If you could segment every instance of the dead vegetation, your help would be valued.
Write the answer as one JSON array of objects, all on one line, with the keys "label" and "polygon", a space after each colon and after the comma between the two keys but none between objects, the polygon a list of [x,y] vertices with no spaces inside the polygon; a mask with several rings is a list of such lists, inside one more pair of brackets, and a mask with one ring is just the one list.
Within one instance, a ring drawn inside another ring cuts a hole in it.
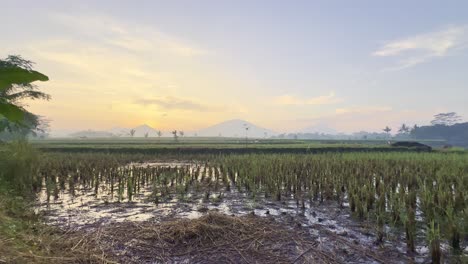
[{"label": "dead vegetation", "polygon": [[[160,224],[127,222],[115,224],[110,227],[105,227],[99,230],[99,244],[108,246],[107,251],[121,261],[127,263],[155,262],[168,263],[282,263],[303,262],[307,256],[301,254],[315,245],[314,241],[307,240],[306,236],[298,231],[286,229],[268,219],[252,216],[239,217],[229,216],[214,212],[210,212],[198,219],[192,220],[186,219],[164,222]],[[132,233],[129,239],[128,233]],[[324,263],[329,263],[325,259]]]},{"label": "dead vegetation", "polygon": [[[355,243],[347,238],[326,230],[319,225],[302,227],[293,221],[287,223],[275,220],[271,217],[261,217],[253,215],[237,216],[230,216],[216,212],[211,211],[197,219],[166,219],[159,223],[151,222],[124,222],[105,225],[99,224],[85,226],[78,230],[59,231],[55,228],[41,225],[30,228],[28,232],[21,232],[21,237],[6,240],[0,238],[0,255],[9,256],[0,258],[0,263],[328,263],[392,263],[396,261],[408,261],[406,257],[389,254],[388,248],[382,251],[370,249],[364,244]],[[20,247],[13,245],[18,239],[27,247]],[[314,236],[312,230],[321,235]],[[9,249],[14,251],[4,251]]]},{"label": "dead vegetation", "polygon": [[24,201],[12,198],[6,198],[0,195],[0,263],[70,263],[114,263],[105,258],[104,252],[100,249],[98,245],[91,243],[83,243],[84,241],[91,240],[81,232],[64,232],[42,223],[40,217],[33,212]]},{"label": "dead vegetation", "polygon": [[355,245],[335,235],[330,236],[335,238],[336,242],[323,243],[319,238],[312,235],[307,228],[300,227],[294,224],[285,225],[270,218],[248,215],[239,217],[222,214],[215,212],[210,212],[197,219],[179,219],[160,223],[144,222],[122,222],[96,228],[86,243],[91,243],[97,245],[111,258],[121,263],[348,263],[352,262],[357,263],[388,263],[380,253],[374,252],[362,245]]}]

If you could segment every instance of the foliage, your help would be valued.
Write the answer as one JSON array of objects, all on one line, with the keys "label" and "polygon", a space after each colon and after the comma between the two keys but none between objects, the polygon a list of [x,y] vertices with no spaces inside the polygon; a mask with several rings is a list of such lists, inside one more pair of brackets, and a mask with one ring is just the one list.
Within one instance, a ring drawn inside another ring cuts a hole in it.
[{"label": "foliage", "polygon": [[173,135],[175,141],[178,141],[178,132],[179,131],[175,130],[171,132]]},{"label": "foliage", "polygon": [[462,120],[461,119],[460,115],[459,117],[455,112],[449,112],[447,113],[441,113],[434,115],[434,119],[431,122],[432,125],[439,125],[450,126],[455,124]]},{"label": "foliage", "polygon": [[49,100],[50,96],[40,91],[38,91],[36,86],[32,84],[32,82],[39,81],[47,81],[48,77],[39,72],[32,70],[33,63],[18,56],[10,56],[5,59],[0,61],[0,131],[7,129],[11,131],[22,128],[36,128],[39,124],[40,119],[38,117],[24,109],[20,104],[21,100],[26,98],[31,99],[42,99]]},{"label": "foliage", "polygon": [[402,134],[406,134],[410,132],[410,128],[405,124],[403,123],[399,129],[398,132]]},{"label": "foliage", "polygon": [[16,141],[4,145],[0,152],[0,186],[8,186],[8,188],[19,194],[26,195],[31,195],[34,180],[37,176],[36,167],[38,160],[38,153],[33,147],[24,140]]},{"label": "foliage", "polygon": [[448,126],[449,125],[443,125],[423,126],[414,128],[411,132],[411,136],[417,138],[438,139],[442,139],[446,140],[448,144],[460,146],[468,147],[468,122],[466,123],[461,123]]},{"label": "foliage", "polygon": [[389,134],[392,130],[390,127],[386,126],[383,130],[385,133]]},{"label": "foliage", "polygon": [[[282,201],[295,200],[299,210],[305,210],[310,205],[333,201],[342,206],[348,201],[350,210],[357,219],[376,224],[378,234],[376,238],[381,244],[391,226],[391,232],[404,232],[409,251],[414,251],[419,240],[424,242],[422,235],[426,236],[435,260],[441,254],[437,253],[439,241],[449,241],[453,247],[459,247],[461,240],[465,235],[466,218],[468,190],[468,155],[456,153],[389,153],[372,152],[368,153],[328,153],[312,155],[298,154],[270,154],[185,156],[184,160],[197,160],[194,166],[188,165],[177,168],[153,167],[142,166],[132,162],[150,160],[152,155],[89,153],[78,153],[74,154],[56,153],[45,154],[41,159],[41,179],[36,183],[49,183],[41,187],[46,189],[50,199],[66,187],[78,185],[82,188],[95,190],[97,196],[101,190],[107,190],[121,201],[126,199],[130,200],[146,188],[153,188],[152,200],[158,203],[176,194],[184,198],[189,190],[194,190],[193,195],[202,195],[205,200],[213,198],[213,193],[218,197],[234,188],[239,192],[247,193],[250,198],[263,197]],[[424,231],[436,225],[437,233]]]},{"label": "foliage", "polygon": [[43,223],[41,217],[35,213],[28,199],[24,199],[2,189],[0,184],[0,263],[31,263],[48,264],[52,263],[56,264],[69,263],[116,263],[107,259],[105,254],[99,248],[94,241],[89,241],[85,235],[79,232],[67,232],[64,240],[64,233]]}]

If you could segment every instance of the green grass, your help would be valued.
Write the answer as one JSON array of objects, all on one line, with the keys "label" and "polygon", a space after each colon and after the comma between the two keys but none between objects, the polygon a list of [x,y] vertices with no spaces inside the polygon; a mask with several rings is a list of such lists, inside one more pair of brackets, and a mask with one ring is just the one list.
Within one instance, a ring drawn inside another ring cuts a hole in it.
[{"label": "green grass", "polygon": [[0,146],[0,263],[103,263],[101,254],[92,245],[78,246],[77,242],[82,238],[82,234],[76,233],[69,233],[65,239],[62,232],[43,223],[41,216],[36,214],[33,209],[35,194],[33,190],[33,184],[37,171],[39,153],[26,142],[20,141]]},{"label": "green grass", "polygon": [[[380,231],[384,237],[384,223],[393,228],[398,232],[405,232],[409,251],[415,251],[414,241],[425,239],[421,235],[430,222],[436,222],[442,232],[434,235],[437,240],[452,241],[456,245],[465,234],[463,227],[467,223],[468,211],[466,201],[468,186],[468,153],[446,153],[437,151],[432,153],[373,151],[366,152],[320,153],[314,155],[283,153],[255,154],[207,155],[188,153],[186,148],[176,159],[190,161],[197,161],[205,167],[197,167],[202,170],[192,174],[188,168],[176,169],[124,166],[134,161],[151,161],[170,158],[166,155],[156,155],[149,153],[134,154],[115,152],[81,153],[66,153],[62,152],[44,153],[41,160],[41,182],[51,181],[51,185],[46,186],[50,194],[66,186],[60,183],[74,181],[73,185],[80,184],[90,189],[100,184],[106,185],[107,190],[117,182],[121,183],[115,193],[126,192],[122,200],[131,200],[133,195],[137,195],[139,183],[144,188],[151,185],[156,190],[155,194],[162,200],[178,193],[181,197],[190,192],[195,195],[209,197],[211,193],[221,194],[229,186],[247,194],[253,199],[259,197],[280,200],[295,198],[297,206],[305,209],[305,202],[320,204],[325,201],[334,201],[341,206],[346,198],[350,205],[350,211],[356,219],[380,224]],[[414,213],[418,210],[422,212],[422,220],[416,220]],[[51,173],[56,171],[64,172],[58,175]],[[454,251],[459,250],[457,246],[453,246]]]},{"label": "green grass", "polygon": [[177,142],[170,138],[97,138],[75,139],[54,139],[38,140],[32,141],[32,144],[40,150],[59,152],[101,152],[124,153],[141,153],[167,155],[180,154],[231,154],[235,153],[239,154],[244,153],[310,153],[333,152],[372,151],[407,151],[410,149],[402,148],[394,148],[389,146],[386,141],[338,140],[300,140],[278,139],[258,139],[245,141],[244,139],[232,138],[181,138]]},{"label": "green grass", "polygon": [[55,263],[59,264],[66,263],[115,263],[106,259],[104,255],[93,241],[87,242],[85,234],[78,232],[72,232],[66,233],[53,227],[47,226],[42,220],[41,215],[36,215],[31,206],[31,201],[14,195],[12,192],[5,191],[4,186],[0,186],[0,263],[35,263],[44,264]]},{"label": "green grass", "polygon": [[[468,152],[460,149],[440,150],[430,153],[388,152],[400,150],[391,147],[380,141],[349,141],[267,140],[250,141],[247,145],[242,140],[209,138],[203,140],[187,138],[174,142],[169,139],[120,138],[116,139],[53,139],[33,142],[33,147],[23,142],[0,146],[0,263],[54,262],[59,263],[67,262],[59,254],[70,253],[69,259],[83,257],[94,259],[96,253],[90,248],[80,248],[76,251],[70,252],[76,237],[69,234],[64,239],[59,232],[42,224],[39,216],[34,215],[29,204],[31,200],[17,196],[31,197],[48,179],[54,189],[61,188],[61,182],[69,182],[71,173],[77,177],[74,184],[84,183],[91,188],[100,182],[115,183],[115,176],[122,180],[122,190],[131,190],[131,194],[137,194],[137,185],[142,182],[168,188],[168,181],[175,180],[174,189],[181,195],[185,195],[183,182],[190,182],[191,177],[188,171],[166,171],[147,168],[133,169],[136,174],[120,168],[130,162],[167,159],[196,160],[210,166],[209,174],[216,178],[208,177],[203,181],[208,189],[201,192],[218,192],[218,184],[228,183],[237,175],[234,185],[241,190],[247,191],[254,197],[261,194],[278,200],[293,196],[299,204],[307,200],[334,200],[342,204],[345,191],[357,208],[350,210],[359,219],[377,221],[384,218],[386,224],[403,226],[414,225],[414,217],[407,213],[414,209],[417,194],[420,199],[425,221],[436,220],[443,226],[442,239],[451,239],[451,230],[444,228],[459,223],[466,225],[468,216],[466,207],[468,167]],[[268,154],[218,155],[203,150],[245,150],[272,151]],[[307,149],[324,151],[337,150],[344,153],[324,153],[315,155],[288,153],[280,154],[284,151],[302,151]],[[458,209],[451,219],[443,209],[449,206]],[[404,193],[397,190],[397,185],[405,186],[412,192]],[[449,194],[453,193],[452,186],[456,186],[456,194],[453,200]],[[422,230],[425,223],[418,223],[418,231]],[[391,211],[385,211],[386,202],[391,207]],[[222,168],[219,173],[212,168]],[[408,229],[411,237],[414,232]],[[432,187],[437,181],[437,188]]]},{"label": "green grass", "polygon": [[[109,150],[113,151],[126,150],[155,150],[162,149],[256,149],[260,150],[271,149],[302,149],[325,150],[328,148],[333,149],[371,149],[385,149],[390,148],[386,140],[304,140],[282,139],[254,139],[211,137],[189,137],[179,138],[178,142],[171,138],[138,138],[125,137],[121,138],[87,138],[83,139],[73,138],[55,138],[31,141],[32,145],[43,150],[64,150],[76,151],[83,150]],[[419,142],[430,145],[436,145],[441,143],[438,141],[420,140]]]}]

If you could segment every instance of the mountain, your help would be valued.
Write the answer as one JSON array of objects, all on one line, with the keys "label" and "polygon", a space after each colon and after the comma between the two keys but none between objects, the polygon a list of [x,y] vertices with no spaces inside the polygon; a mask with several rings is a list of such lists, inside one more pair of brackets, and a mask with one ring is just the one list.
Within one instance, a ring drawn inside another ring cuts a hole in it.
[{"label": "mountain", "polygon": [[69,134],[68,136],[72,137],[85,138],[97,138],[106,137],[110,137],[115,136],[111,133],[106,131],[85,130],[84,131],[80,131],[73,133]]},{"label": "mountain", "polygon": [[215,137],[219,136],[228,137],[246,137],[246,135],[251,138],[261,138],[268,137],[278,134],[275,132],[255,125],[247,121],[238,119],[233,119],[235,120],[230,120],[211,126],[207,128],[196,131],[197,136],[208,137]]},{"label": "mountain", "polygon": [[130,133],[130,129],[126,128],[119,127],[115,127],[106,131],[109,132],[116,136],[121,137],[119,136],[123,137],[128,136]]},{"label": "mountain", "polygon": [[157,130],[145,124],[137,127],[133,128],[135,130],[135,134],[134,137],[144,137],[147,132],[148,134],[148,136],[151,137],[157,137]]},{"label": "mountain", "polygon": [[[149,137],[157,137],[157,130],[145,124],[132,128],[135,130],[134,138],[135,137],[144,137],[147,132]],[[131,128],[128,128],[116,127],[106,131],[118,137],[130,137],[130,131],[133,129]]]}]

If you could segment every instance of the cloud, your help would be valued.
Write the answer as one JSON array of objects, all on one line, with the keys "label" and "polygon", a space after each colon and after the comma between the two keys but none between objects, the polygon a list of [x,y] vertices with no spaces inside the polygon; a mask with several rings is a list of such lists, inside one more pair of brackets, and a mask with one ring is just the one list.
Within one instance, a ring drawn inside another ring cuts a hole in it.
[{"label": "cloud", "polygon": [[357,107],[341,108],[337,108],[335,111],[336,114],[363,114],[381,112],[387,112],[392,110],[392,108],[387,106],[355,106]]},{"label": "cloud", "polygon": [[279,96],[274,98],[274,103],[278,105],[294,105],[298,106],[311,105],[319,105],[334,104],[344,101],[340,98],[336,97],[334,92],[332,92],[328,95],[321,96],[309,98],[302,98],[292,95],[285,95]]},{"label": "cloud", "polygon": [[157,30],[151,27],[139,24],[133,24],[120,21],[108,16],[100,15],[80,15],[58,14],[52,14],[50,17],[55,21],[78,32],[84,33],[88,36],[99,40],[109,45],[133,52],[139,52],[158,51],[182,57],[191,57],[207,53],[206,51],[188,44],[186,42]]},{"label": "cloud", "polygon": [[160,97],[148,99],[139,99],[134,102],[137,104],[146,105],[155,105],[160,108],[166,110],[185,110],[205,112],[208,111],[215,111],[220,110],[220,107],[214,106],[210,106],[206,105],[187,99],[180,98],[169,96],[164,97]]},{"label": "cloud", "polygon": [[427,62],[435,58],[448,56],[453,51],[459,49],[466,48],[468,43],[468,26],[451,26],[443,30],[426,33],[402,39],[395,40],[387,43],[379,49],[372,53],[373,56],[382,57],[398,57],[398,65],[386,70],[398,70],[410,67]]}]

